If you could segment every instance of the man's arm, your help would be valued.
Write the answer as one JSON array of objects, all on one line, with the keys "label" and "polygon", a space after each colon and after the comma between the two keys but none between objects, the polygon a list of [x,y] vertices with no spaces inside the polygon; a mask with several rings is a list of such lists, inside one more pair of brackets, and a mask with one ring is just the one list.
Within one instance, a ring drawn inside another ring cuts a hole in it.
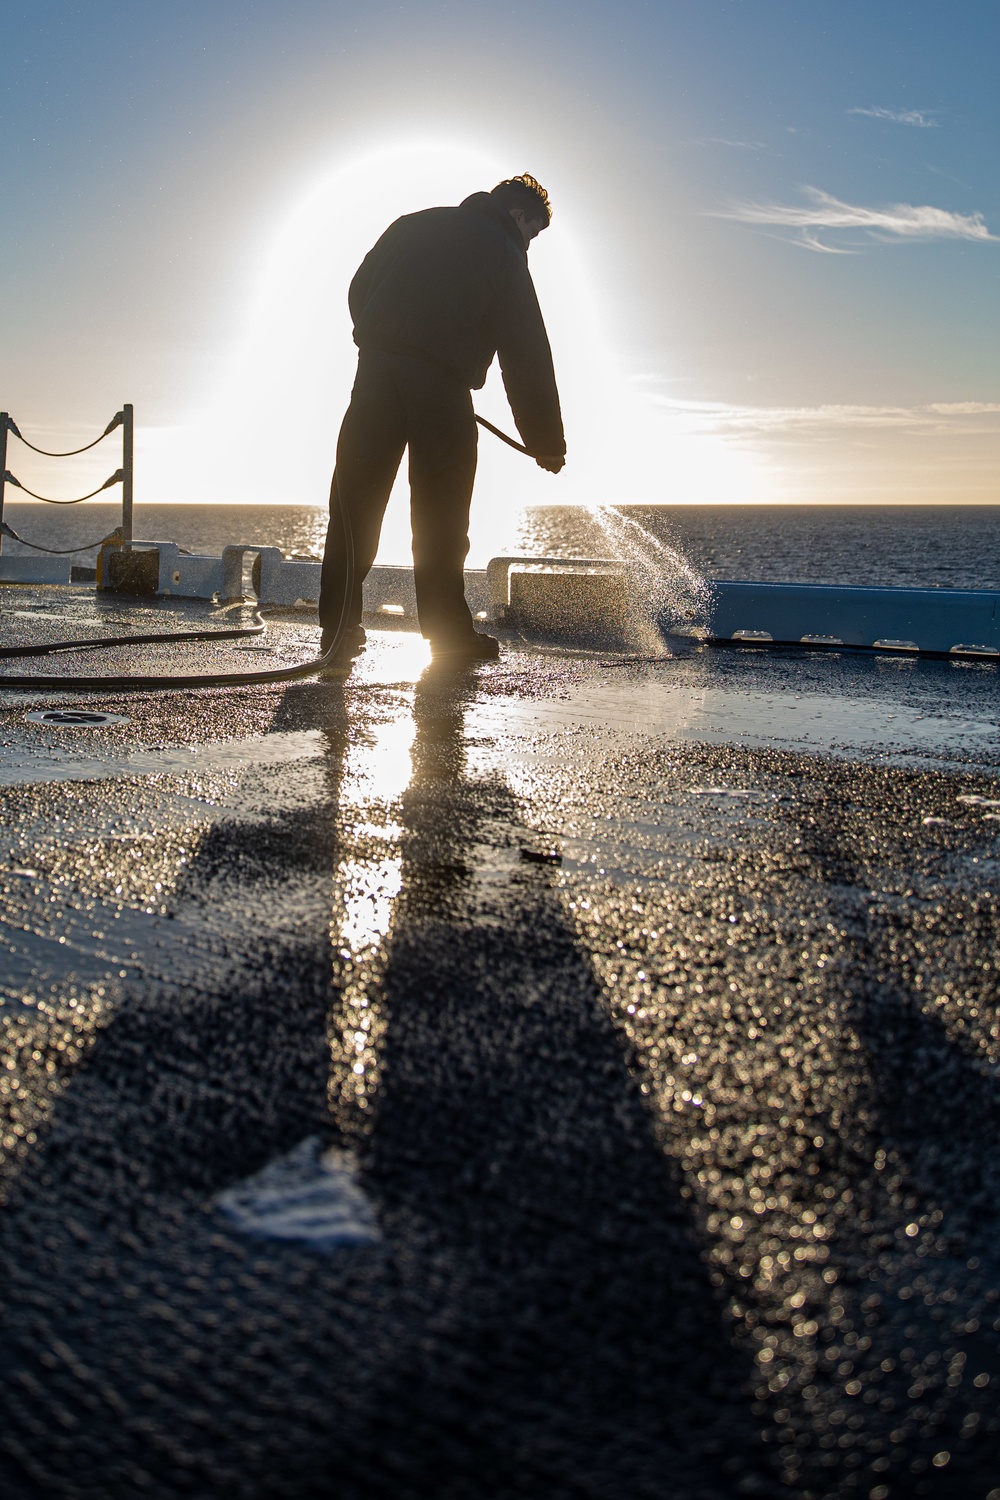
[{"label": "man's arm", "polygon": [[498,355],[505,387],[515,423],[525,445],[543,468],[556,473],[563,467],[566,446],[550,346],[532,281],[526,268],[511,278],[502,310],[498,341]]}]

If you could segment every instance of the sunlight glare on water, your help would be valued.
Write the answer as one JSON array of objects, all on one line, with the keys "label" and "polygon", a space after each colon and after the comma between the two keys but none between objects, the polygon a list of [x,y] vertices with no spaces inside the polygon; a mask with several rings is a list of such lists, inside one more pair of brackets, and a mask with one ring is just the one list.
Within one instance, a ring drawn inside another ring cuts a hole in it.
[{"label": "sunlight glare on water", "polygon": [[354,842],[366,855],[340,862],[335,872],[330,929],[332,959],[338,999],[328,1032],[331,1061],[328,1098],[345,1134],[367,1129],[380,1077],[380,1047],[387,1024],[379,1002],[379,985],[385,962],[385,943],[401,887],[400,826],[394,807],[410,782],[415,725],[409,695],[404,696],[390,719],[359,729],[349,746],[340,793],[342,816],[353,825]]},{"label": "sunlight glare on water", "polygon": [[369,628],[369,645],[367,650],[358,660],[352,678],[353,682],[368,681],[401,685],[416,683],[431,661],[430,644],[423,636],[411,630],[379,631],[377,627]]},{"label": "sunlight glare on water", "polygon": [[396,801],[408,785],[412,772],[411,754],[415,732],[412,713],[407,710],[384,722],[370,726],[351,745],[347,758],[343,790],[343,797],[354,805],[364,805],[373,800],[383,804]]},{"label": "sunlight glare on water", "polygon": [[340,867],[339,873],[344,893],[344,912],[340,925],[340,941],[356,954],[377,944],[388,930],[392,912],[392,904],[401,887],[401,861],[397,858],[360,863],[353,861]]}]

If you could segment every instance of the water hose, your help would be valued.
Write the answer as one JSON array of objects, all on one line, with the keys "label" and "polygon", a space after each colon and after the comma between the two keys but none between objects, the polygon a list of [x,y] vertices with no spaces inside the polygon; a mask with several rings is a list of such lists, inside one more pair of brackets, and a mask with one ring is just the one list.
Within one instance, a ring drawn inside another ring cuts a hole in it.
[{"label": "water hose", "polygon": [[168,643],[176,641],[227,639],[261,635],[266,631],[266,624],[257,613],[257,623],[251,626],[228,629],[197,630],[177,632],[150,633],[112,637],[96,637],[85,640],[78,639],[40,644],[0,648],[0,659],[50,655],[62,652],[109,648],[137,644]]},{"label": "water hose", "polygon": [[[295,666],[251,672],[176,675],[24,676],[0,674],[0,689],[81,691],[92,692],[156,691],[191,688],[244,686],[298,680],[334,667],[345,635],[349,605],[354,590],[355,564],[353,532],[337,485],[337,502],[343,528],[345,555],[345,587],[338,624],[328,649],[316,658]],[[152,634],[56,643],[40,648],[9,648],[0,652],[0,656],[42,654],[73,649],[97,649],[115,645],[197,639],[227,639],[247,635],[259,635],[267,628],[258,616],[259,623],[249,628]]]},{"label": "water hose", "polygon": [[[348,612],[355,584],[355,557],[352,527],[335,477],[337,504],[343,529],[345,565],[345,587],[338,624],[329,648],[319,656],[296,666],[256,671],[177,675],[25,676],[0,674],[0,690],[50,690],[94,692],[156,691],[211,687],[235,687],[300,680],[335,668],[347,627]],[[258,623],[247,628],[147,634],[57,642],[39,646],[1,648],[0,658],[46,655],[69,651],[92,650],[125,645],[194,640],[229,639],[264,633],[266,626],[258,615]],[[477,414],[476,421],[512,448],[530,457],[537,456]]]},{"label": "water hose", "polygon": [[511,448],[524,455],[533,458],[538,462],[547,463],[562,463],[564,455],[538,455],[479,415],[474,413],[476,422]]}]

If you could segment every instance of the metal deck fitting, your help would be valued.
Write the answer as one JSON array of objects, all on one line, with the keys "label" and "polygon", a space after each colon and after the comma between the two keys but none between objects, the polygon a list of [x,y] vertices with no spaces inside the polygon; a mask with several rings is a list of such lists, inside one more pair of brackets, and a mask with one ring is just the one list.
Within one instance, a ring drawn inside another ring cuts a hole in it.
[{"label": "metal deck fitting", "polygon": [[[941,656],[1000,657],[1000,591],[899,588],[710,580],[711,604],[704,624],[711,643],[865,649]],[[598,635],[610,642],[621,636],[627,624],[629,564],[617,558],[550,557],[509,554],[491,559],[486,569],[466,569],[464,586],[471,611],[478,618],[566,642],[589,643]],[[320,594],[321,564],[318,560],[284,557],[278,547],[241,543],[226,547],[220,556],[189,554],[171,541],[136,541],[124,553],[119,543],[102,546],[98,569],[98,588],[181,599],[241,599],[255,595],[261,606],[314,608]],[[412,567],[376,564],[364,582],[365,615],[415,623],[417,611]],[[7,554],[0,558],[0,584],[70,584],[69,561]],[[138,553],[143,565],[123,566]],[[661,618],[660,629],[671,630],[674,622]]]},{"label": "metal deck fitting", "polygon": [[728,581],[715,581],[709,638],[714,642],[859,648],[949,656],[1000,656],[1000,593],[993,591],[842,586]]},{"label": "metal deck fitting", "polygon": [[6,553],[0,555],[0,583],[23,584],[44,584],[67,585],[71,582],[71,559],[51,556],[26,556]]}]

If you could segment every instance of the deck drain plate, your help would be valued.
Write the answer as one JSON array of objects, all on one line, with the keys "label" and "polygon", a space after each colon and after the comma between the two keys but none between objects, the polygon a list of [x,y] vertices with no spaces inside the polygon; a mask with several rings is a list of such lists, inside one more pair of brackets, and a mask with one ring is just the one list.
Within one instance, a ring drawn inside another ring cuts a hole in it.
[{"label": "deck drain plate", "polygon": [[28,712],[25,720],[35,723],[70,728],[89,728],[115,724],[124,724],[130,722],[129,717],[104,712],[79,709],[52,709]]}]

